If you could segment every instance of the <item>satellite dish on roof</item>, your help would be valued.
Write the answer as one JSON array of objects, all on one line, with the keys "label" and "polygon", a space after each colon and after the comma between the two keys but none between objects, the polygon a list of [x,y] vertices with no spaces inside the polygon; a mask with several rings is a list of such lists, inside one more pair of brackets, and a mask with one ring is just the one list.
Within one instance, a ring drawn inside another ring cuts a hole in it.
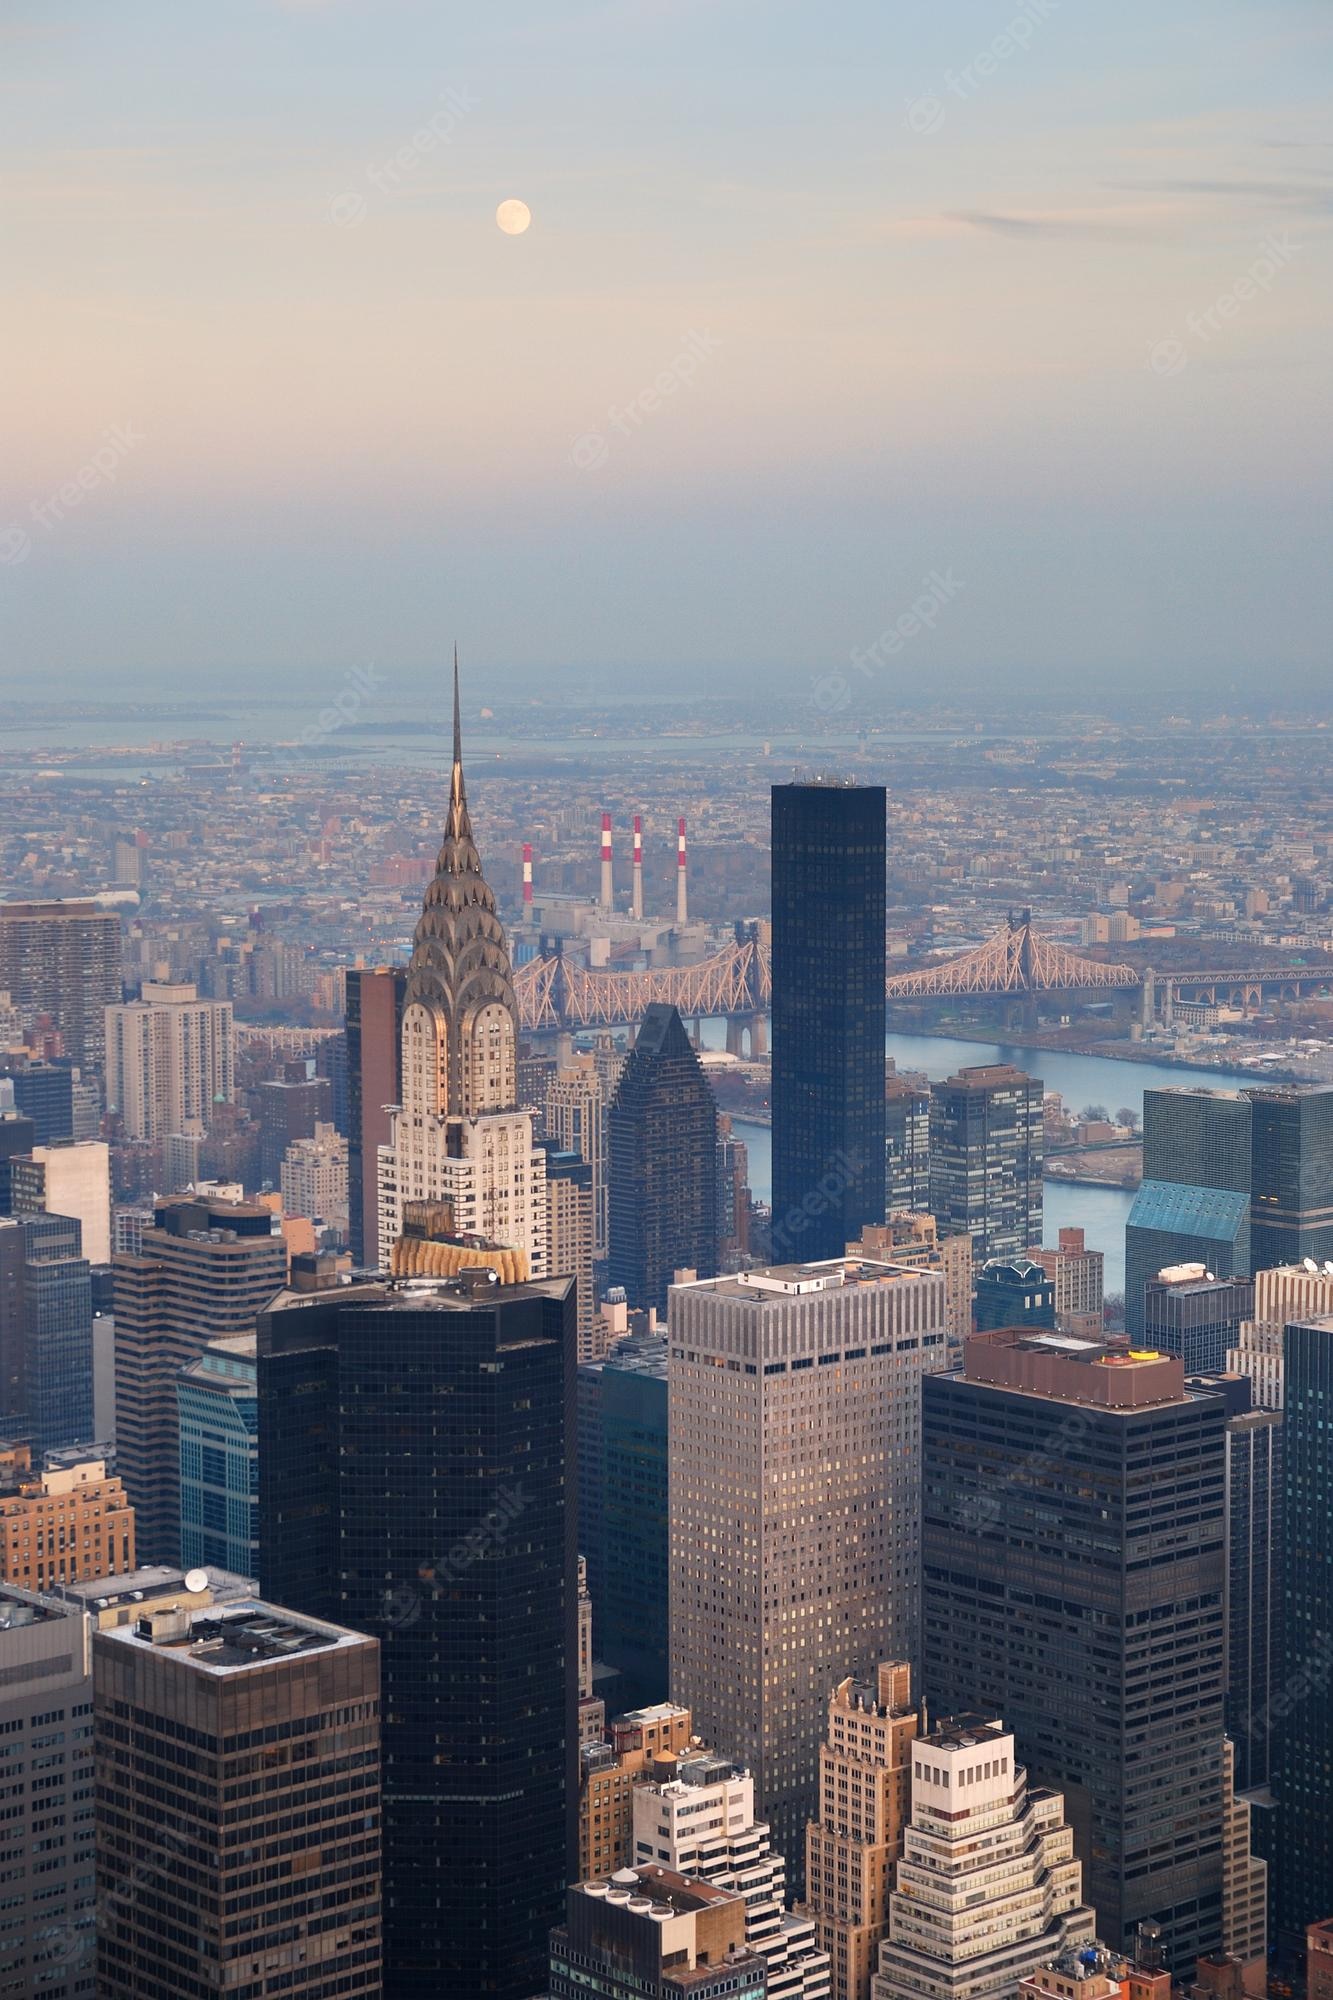
[{"label": "satellite dish on roof", "polygon": [[184,1580],[184,1586],[187,1592],[198,1595],[207,1589],[209,1581],[206,1569],[200,1568],[195,1568],[186,1573]]},{"label": "satellite dish on roof", "polygon": [[1319,1267],[1317,1261],[1307,1255],[1303,1260],[1304,1269],[1313,1276],[1318,1274]]}]

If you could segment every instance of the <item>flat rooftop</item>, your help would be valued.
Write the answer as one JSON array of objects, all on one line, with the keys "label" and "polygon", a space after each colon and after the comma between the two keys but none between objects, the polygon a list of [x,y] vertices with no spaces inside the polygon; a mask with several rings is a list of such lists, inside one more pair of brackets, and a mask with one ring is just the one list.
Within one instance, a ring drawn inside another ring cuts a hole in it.
[{"label": "flat rooftop", "polygon": [[[132,1572],[62,1584],[57,1587],[61,1598],[81,1601],[91,1609],[103,1610],[123,1602],[134,1602],[179,1593],[184,1602],[188,1602],[192,1594],[186,1587],[186,1571],[174,1566],[148,1566]],[[255,1592],[254,1581],[217,1568],[204,1568],[202,1572],[215,1602],[253,1600]]]},{"label": "flat rooftop", "polygon": [[926,1736],[917,1739],[918,1744],[941,1750],[973,1749],[981,1742],[1007,1734],[1003,1722],[996,1717],[974,1713],[964,1713],[958,1716],[942,1718]]},{"label": "flat rooftop", "polygon": [[1084,1340],[1039,1329],[1011,1327],[965,1337],[963,1377],[968,1381],[1060,1401],[1126,1410],[1187,1401],[1182,1358],[1147,1348],[1134,1349],[1110,1341]]},{"label": "flat rooftop", "polygon": [[154,1613],[140,1621],[100,1632],[98,1639],[157,1655],[169,1655],[201,1673],[224,1676],[290,1658],[366,1645],[368,1636],[253,1600],[192,1611]]},{"label": "flat rooftop", "polygon": [[0,1631],[11,1630],[51,1622],[60,1618],[76,1615],[76,1606],[68,1606],[6,1584],[0,1584]]},{"label": "flat rooftop", "polygon": [[780,1303],[795,1297],[831,1291],[940,1281],[940,1272],[895,1260],[843,1255],[829,1260],[758,1267],[742,1274],[691,1281],[671,1288],[673,1292],[703,1291],[719,1297],[741,1299],[756,1303]]}]

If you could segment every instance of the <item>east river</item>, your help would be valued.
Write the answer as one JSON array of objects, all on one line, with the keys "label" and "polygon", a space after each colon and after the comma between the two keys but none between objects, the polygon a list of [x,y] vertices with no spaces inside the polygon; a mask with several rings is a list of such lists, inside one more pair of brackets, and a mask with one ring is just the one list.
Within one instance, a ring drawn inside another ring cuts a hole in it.
[{"label": "east river", "polygon": [[[1122,1107],[1142,1111],[1143,1092],[1148,1088],[1197,1085],[1227,1089],[1263,1081],[1264,1077],[1068,1053],[1007,1042],[993,1043],[918,1035],[889,1034],[885,1048],[900,1070],[922,1071],[935,1080],[965,1066],[1006,1061],[1042,1079],[1045,1090],[1060,1092],[1068,1109],[1079,1111],[1089,1105],[1102,1105],[1112,1117]],[[1044,1190],[1044,1241],[1053,1247],[1062,1226],[1083,1226],[1088,1246],[1105,1252],[1105,1286],[1108,1294],[1124,1291],[1124,1230],[1133,1195],[1125,1190],[1064,1183],[1047,1178]],[[771,1129],[737,1119],[733,1127],[748,1149],[749,1183],[756,1200],[771,1200]]]}]

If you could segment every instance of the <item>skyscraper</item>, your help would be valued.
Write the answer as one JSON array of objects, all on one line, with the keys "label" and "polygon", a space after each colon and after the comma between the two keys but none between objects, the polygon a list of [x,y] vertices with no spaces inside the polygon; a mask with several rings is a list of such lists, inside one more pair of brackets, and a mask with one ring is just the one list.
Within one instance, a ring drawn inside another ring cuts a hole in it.
[{"label": "skyscraper", "polygon": [[880,1940],[887,1934],[889,1893],[909,1814],[912,1746],[918,1731],[918,1716],[910,1701],[910,1665],[880,1662],[873,1682],[844,1678],[829,1697],[827,1736],[820,1749],[819,1810],[806,1833],[806,1896],[801,1910],[814,1920],[816,1940],[830,1960],[832,2000],[868,2000]]},{"label": "skyscraper", "polygon": [[80,1224],[72,1217],[42,1214],[16,1220],[24,1238],[23,1307],[27,1433],[38,1456],[62,1446],[88,1443],[93,1437],[93,1321],[90,1267],[82,1253]]},{"label": "skyscraper", "polygon": [[178,1376],[217,1335],[253,1332],[257,1315],[282,1288],[287,1272],[283,1238],[273,1236],[271,1212],[260,1205],[181,1195],[156,1204],[153,1228],[143,1230],[138,1254],[117,1254],[113,1260],[114,1290],[117,1463],[134,1506],[141,1554],[144,1560],[173,1562],[179,1559],[180,1515]]},{"label": "skyscraper", "polygon": [[187,1602],[93,1633],[98,1872],[98,1992],[108,2000],[203,2000],[224,1990],[268,2000],[297,1992],[309,2000],[376,2000],[381,1991],[380,1750],[379,1648],[374,1638],[257,1602],[192,1608]]},{"label": "skyscraper", "polygon": [[594,1212],[593,1255],[598,1262],[606,1257],[608,1245],[608,1195],[609,1187],[606,1120],[609,1101],[597,1060],[591,1052],[575,1052],[570,1062],[560,1067],[549,1079],[544,1093],[543,1112],[546,1131],[563,1151],[578,1153],[591,1169]]},{"label": "skyscraper", "polygon": [[616,1675],[609,1694],[616,1710],[637,1709],[665,1701],[669,1687],[668,1343],[665,1334],[643,1333],[620,1340],[606,1357],[580,1368],[580,1522],[595,1607],[595,1644],[598,1661]]},{"label": "skyscraper", "polygon": [[688,1269],[703,1277],[717,1271],[717,1115],[712,1092],[675,1007],[655,1002],[647,1010],[608,1113],[610,1283],[624,1287],[630,1306],[666,1310],[668,1290],[676,1270]]},{"label": "skyscraper", "polygon": [[180,1561],[185,1568],[216,1568],[253,1579],[258,1573],[258,1433],[256,1339],[253,1332],[218,1336],[179,1372],[176,1385],[180,1460]]},{"label": "skyscraper", "polygon": [[422,1201],[447,1207],[454,1236],[479,1237],[519,1253],[526,1276],[546,1274],[548,1220],[544,1153],[534,1139],[532,1117],[517,1104],[518,1017],[507,944],[472,832],[463,776],[458,671],[455,658],[453,765],[445,834],[414,937],[403,1010],[401,1105],[393,1117],[391,1139],[380,1151],[379,1262],[387,1270],[403,1229],[405,1204]]},{"label": "skyscraper", "polygon": [[689,1706],[704,1740],[727,1746],[753,1772],[759,1806],[795,1878],[803,1873],[805,1825],[817,1808],[818,1757],[829,1690],[848,1674],[869,1675],[881,1659],[910,1658],[917,1642],[919,1602],[919,1455],[922,1376],[945,1361],[944,1276],[844,1258],[817,1265],[785,1266],[680,1287],[672,1293],[669,1354],[672,1696]]},{"label": "skyscraper", "polygon": [[829,1957],[816,1943],[813,1919],[786,1909],[786,1858],[773,1848],[769,1826],[756,1817],[754,1778],[741,1763],[699,1747],[681,1758],[670,1776],[647,1778],[631,1791],[635,1868],[658,1861],[676,1873],[744,1894],[746,1939],[752,1949],[763,1952],[769,1967],[768,1992],[785,2000],[829,2000]]},{"label": "skyscraper", "polygon": [[1253,1314],[1254,1287],[1246,1277],[1215,1278],[1198,1265],[1168,1267],[1147,1280],[1144,1290],[1144,1344],[1181,1358],[1187,1375],[1219,1373],[1225,1366],[1227,1351],[1236,1344],[1242,1323]]},{"label": "skyscraper", "polygon": [[1293,1959],[1302,1949],[1306,1926],[1323,1920],[1333,1906],[1333,1584],[1333,1455],[1329,1447],[1329,1416],[1333,1406],[1333,1317],[1288,1323],[1285,1336],[1284,1488],[1285,1562],[1281,1689],[1260,1715],[1256,1726],[1275,1731],[1279,1780],[1277,1910],[1279,1946]]},{"label": "skyscraper", "polygon": [[17,1109],[12,1078],[0,1076],[0,1217],[12,1214],[12,1162],[15,1157],[29,1154],[36,1141],[36,1130],[33,1120]]},{"label": "skyscraper", "polygon": [[40,1592],[62,1585],[135,1568],[135,1518],[118,1477],[108,1476],[104,1460],[89,1458],[66,1465],[34,1468],[28,1446],[0,1448],[0,1581]]},{"label": "skyscraper", "polygon": [[885,1009],[886,797],[884,789],[821,782],[775,786],[772,791],[772,979],[773,1255],[816,1259],[838,1256],[866,1225],[883,1222],[886,1211]]},{"label": "skyscraper", "polygon": [[970,1702],[1006,1715],[1037,1782],[1063,1788],[1100,1934],[1113,1948],[1127,1948],[1141,1919],[1162,1924],[1177,1977],[1221,1943],[1224,1626],[1224,1407],[1220,1397],[1186,1391],[1181,1361],[1043,1333],[995,1332],[968,1341],[963,1372],[925,1379],[923,1424],[924,1692],[937,1713]]},{"label": "skyscraper", "polygon": [[1144,1288],[1149,1278],[1165,1267],[1198,1262],[1220,1278],[1250,1274],[1251,1105],[1244,1094],[1194,1086],[1147,1090],[1144,1095],[1143,1181],[1132,1206],[1126,1229],[1126,1328],[1133,1341],[1144,1335]]},{"label": "skyscraper", "polygon": [[1017,1258],[1043,1239],[1043,1082],[1009,1065],[967,1066],[953,1076],[931,1084],[930,1129],[930,1206],[942,1231],[970,1233],[977,1262],[996,1257]]},{"label": "skyscraper", "polygon": [[1311,1086],[1289,1085],[1249,1089],[1244,1093],[1251,1105],[1251,1268],[1256,1271],[1311,1258],[1320,1262],[1333,1259],[1333,1085]]},{"label": "skyscraper", "polygon": [[562,1150],[551,1141],[542,1141],[546,1157],[546,1180],[548,1207],[548,1261],[551,1274],[573,1276],[576,1281],[578,1358],[581,1363],[595,1358],[599,1345],[594,1314],[594,1220],[595,1198],[592,1168],[579,1153]]},{"label": "skyscraper", "polygon": [[924,1075],[899,1074],[890,1070],[885,1080],[887,1161],[886,1199],[888,1212],[921,1212],[930,1208],[929,1126],[930,1086]]},{"label": "skyscraper", "polygon": [[107,1109],[121,1118],[126,1138],[156,1140],[184,1132],[192,1121],[206,1127],[215,1101],[229,1101],[233,1093],[233,1026],[231,1002],[199,998],[194,984],[144,982],[139,1000],[110,1006],[106,1010]]},{"label": "skyscraper", "polygon": [[354,1266],[374,1266],[378,1255],[378,1154],[391,1137],[391,1107],[401,1102],[402,1019],[407,979],[407,966],[349,969],[345,976],[348,1123],[349,1235]]},{"label": "skyscraper", "polygon": [[386,2000],[436,2000],[441,1993],[523,2000],[541,1988],[547,1936],[577,1863],[577,1597],[572,1465],[575,1330],[573,1282],[563,1277],[504,1286],[483,1268],[438,1285],[356,1285],[288,1295],[260,1321],[258,1344],[261,1580],[266,1594],[383,1637]]},{"label": "skyscraper", "polygon": [[1272,1700],[1280,1690],[1283,1607],[1283,1546],[1282,1523],[1283,1419],[1280,1412],[1253,1407],[1250,1381],[1243,1375],[1222,1373],[1190,1377],[1189,1390],[1219,1395],[1225,1408],[1226,1526],[1226,1727],[1235,1749],[1234,1778],[1238,1792],[1269,1784],[1274,1777]]},{"label": "skyscraper", "polygon": [[1082,1871],[1059,1791],[1029,1789],[1028,1774],[1016,1758],[1015,1733],[998,1720],[969,1714],[944,1721],[912,1746],[911,1815],[890,1896],[889,1937],[881,1946],[872,2000],[950,2000],[1008,2000],[1018,1981],[1070,1945],[1091,1943],[1097,1929],[1094,1914],[1083,1899]]},{"label": "skyscraper", "polygon": [[6,1584],[0,1587],[0,1732],[6,1775],[14,1780],[6,1793],[4,1914],[5,1928],[0,1953],[0,1976],[13,1996],[41,1995],[43,2000],[85,2000],[93,1991],[95,1948],[92,1703],[89,1622],[81,1607]]},{"label": "skyscraper", "polygon": [[1056,1322],[1055,1282],[1042,1265],[1027,1257],[989,1259],[979,1269],[976,1276],[975,1324],[979,1333],[1005,1327],[1041,1327],[1054,1330]]},{"label": "skyscraper", "polygon": [[0,992],[8,992],[22,1016],[49,1014],[60,1031],[69,1060],[100,1066],[105,1056],[105,1008],[121,999],[120,918],[90,901],[66,900],[0,903]]}]

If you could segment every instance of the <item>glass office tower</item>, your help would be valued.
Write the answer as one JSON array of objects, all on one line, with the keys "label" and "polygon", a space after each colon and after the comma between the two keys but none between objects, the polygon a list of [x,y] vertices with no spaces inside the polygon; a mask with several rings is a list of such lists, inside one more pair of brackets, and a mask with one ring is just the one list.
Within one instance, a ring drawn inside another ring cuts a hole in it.
[{"label": "glass office tower", "polygon": [[565,1885],[577,1870],[577,1568],[572,1465],[576,1339],[574,1281],[565,1277],[504,1286],[483,1268],[434,1285],[337,1287],[291,1298],[261,1317],[258,1333],[261,1578],[274,1599],[380,1637],[383,1693],[385,2000],[436,2000],[442,1993],[520,2000],[544,1989],[548,1932],[563,1910]]},{"label": "glass office tower", "polygon": [[885,789],[816,781],[772,788],[772,968],[773,1262],[835,1257],[886,1214],[885,1009],[886,801]]},{"label": "glass office tower", "polygon": [[1257,1723],[1276,1738],[1279,1787],[1277,1894],[1278,1944],[1289,1961],[1303,1962],[1305,1927],[1333,1912],[1333,1616],[1333,1454],[1329,1445],[1333,1400],[1333,1318],[1288,1324],[1285,1330],[1284,1515],[1284,1605],[1281,1684]]}]

